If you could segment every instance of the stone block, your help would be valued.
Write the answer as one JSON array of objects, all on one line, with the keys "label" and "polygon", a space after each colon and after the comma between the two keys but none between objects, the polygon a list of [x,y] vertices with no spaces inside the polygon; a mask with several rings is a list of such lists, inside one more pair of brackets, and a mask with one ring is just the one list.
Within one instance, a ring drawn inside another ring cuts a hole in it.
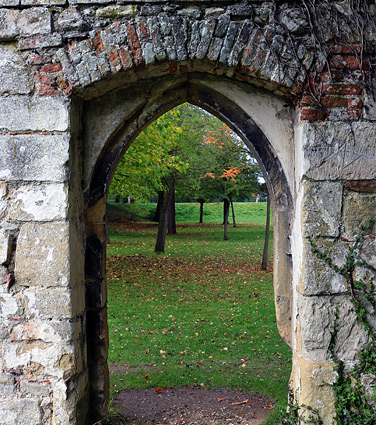
[{"label": "stone block", "polygon": [[334,323],[334,314],[338,305],[339,310],[338,322],[339,326],[334,349],[337,357],[344,362],[346,369],[349,370],[354,366],[357,359],[357,354],[360,348],[368,342],[368,337],[363,326],[359,321],[356,314],[353,310],[353,306],[350,300],[345,296],[298,296],[298,307],[301,330],[301,341],[302,353],[305,358],[312,362],[322,362],[331,361],[331,355],[329,351],[329,346]]},{"label": "stone block", "polygon": [[20,0],[0,0],[0,7],[19,6],[18,5],[20,4]]},{"label": "stone block", "polygon": [[8,264],[10,260],[11,246],[12,239],[11,238],[9,234],[5,234],[1,229],[0,232],[0,263],[3,264]]},{"label": "stone block", "polygon": [[66,0],[21,0],[21,5],[26,6],[49,6],[60,5],[64,5],[66,4]]},{"label": "stone block", "polygon": [[[321,259],[318,258],[316,254],[312,253],[310,241],[306,241],[303,247],[303,260],[301,277],[297,289],[301,294],[308,295],[333,294],[343,293],[347,291],[345,280],[339,273],[335,271]],[[341,267],[345,264],[347,255],[349,255],[349,247],[343,242],[334,242],[330,240],[319,239],[314,241],[320,252],[324,253],[332,259],[334,265]]]},{"label": "stone block", "polygon": [[29,76],[29,72],[22,57],[13,46],[0,46],[0,94],[25,94],[30,93],[33,85]]},{"label": "stone block", "polygon": [[32,394],[35,397],[48,397],[51,393],[52,389],[50,381],[48,380],[41,381],[29,379],[21,379],[20,384],[20,390],[21,394],[28,395]]},{"label": "stone block", "polygon": [[3,153],[0,157],[0,179],[8,180],[24,180],[60,182],[68,181],[69,173],[67,165],[69,158],[69,150],[70,136],[67,134],[53,135],[0,135],[0,151]]},{"label": "stone block", "polygon": [[0,425],[40,425],[42,422],[41,411],[40,406],[38,400],[31,398],[10,398],[1,400],[0,401]]},{"label": "stone block", "polygon": [[[374,215],[376,211],[376,194],[358,193],[350,193],[345,196],[343,212],[343,229],[345,238],[354,239],[359,234],[362,225],[366,223],[368,219]],[[373,228],[373,232],[376,233],[376,227],[374,224]]]},{"label": "stone block", "polygon": [[51,13],[47,8],[41,7],[23,9],[22,11],[13,9],[0,9],[0,40],[10,40],[14,39],[18,36],[28,36],[40,34],[47,34],[51,33]]},{"label": "stone block", "polygon": [[355,122],[351,123],[331,122],[303,124],[302,129],[303,155],[304,155],[303,172],[308,178],[318,180],[334,180],[341,179],[356,180],[376,178],[376,136],[373,122]]},{"label": "stone block", "polygon": [[8,397],[16,393],[16,388],[15,381],[14,377],[7,375],[0,375],[0,396],[3,397]]},{"label": "stone block", "polygon": [[2,318],[8,320],[14,317],[18,317],[20,314],[19,302],[15,295],[7,293],[1,293],[0,296],[0,313]]},{"label": "stone block", "polygon": [[70,273],[69,232],[69,225],[64,223],[58,224],[24,224],[21,228],[18,239],[16,251],[15,272],[15,277],[18,284],[26,286],[51,287],[64,287],[70,285]]},{"label": "stone block", "polygon": [[68,209],[67,188],[64,184],[53,183],[46,184],[22,186],[13,193],[11,205],[9,207],[9,219],[13,220],[32,221],[46,221],[63,220],[66,218]]},{"label": "stone block", "polygon": [[10,337],[12,341],[33,341],[38,340],[56,344],[76,340],[82,335],[83,331],[81,322],[77,321],[73,322],[69,320],[63,321],[51,321],[53,320],[45,321],[37,319],[34,320],[30,320],[26,323],[20,323],[15,325],[11,331]]},{"label": "stone block", "polygon": [[70,288],[49,288],[43,289],[29,288],[24,291],[26,304],[25,313],[28,320],[38,318],[42,319],[57,320],[70,319],[74,318],[84,310],[84,295],[78,290],[73,290]]},{"label": "stone block", "polygon": [[[295,357],[294,362],[299,371],[299,375],[297,379],[298,383],[296,390],[298,404],[301,405],[311,406],[313,408],[317,408],[324,425],[332,425],[334,422],[335,406],[335,394],[333,389],[333,385],[337,378],[337,374],[334,370],[335,364],[328,362],[311,362],[304,359]],[[303,416],[308,417],[311,413],[309,410],[301,409]]]},{"label": "stone block", "polygon": [[64,98],[52,97],[30,98],[21,96],[0,97],[0,128],[12,131],[65,131],[69,129],[69,114],[67,101]]},{"label": "stone block", "polygon": [[342,191],[343,193],[342,183],[336,182],[321,181],[319,182],[304,182],[304,189],[305,191],[302,206],[303,235],[306,237],[313,237],[317,236],[326,237],[339,237],[342,203]]},{"label": "stone block", "polygon": [[51,12],[45,7],[33,7],[29,9],[24,9],[20,14],[17,22],[19,34],[24,37],[39,34],[51,34]]},{"label": "stone block", "polygon": [[5,366],[7,369],[22,370],[24,375],[29,379],[43,380],[44,376],[54,377],[58,378],[69,379],[82,370],[82,357],[78,351],[74,353],[71,346],[65,345],[48,344],[38,341],[30,343],[13,343],[5,344],[4,351]]},{"label": "stone block", "polygon": [[96,10],[96,16],[100,18],[110,18],[114,19],[125,18],[132,18],[136,16],[137,14],[137,7],[133,5],[119,6],[113,5],[109,5],[111,6],[101,7]]},{"label": "stone block", "polygon": [[15,39],[19,32],[18,26],[17,24],[20,13],[18,10],[10,9],[0,9],[0,40],[10,40]]}]

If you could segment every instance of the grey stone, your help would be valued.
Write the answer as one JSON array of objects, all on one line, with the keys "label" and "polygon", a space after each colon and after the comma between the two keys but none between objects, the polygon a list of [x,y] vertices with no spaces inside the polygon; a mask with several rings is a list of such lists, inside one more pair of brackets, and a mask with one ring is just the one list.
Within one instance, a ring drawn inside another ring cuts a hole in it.
[{"label": "grey stone", "polygon": [[66,100],[55,97],[48,97],[32,98],[16,96],[4,97],[0,98],[0,128],[6,129],[12,131],[33,130],[48,131],[66,131],[69,127],[69,122],[68,105]]},{"label": "grey stone", "polygon": [[18,41],[18,47],[21,51],[24,50],[29,50],[41,48],[63,46],[63,40],[62,35],[54,33],[56,34],[38,36],[34,36],[26,38],[23,38]]},{"label": "grey stone", "polygon": [[34,36],[38,34],[51,34],[51,15],[50,11],[46,8],[41,7],[37,8],[32,8],[23,10],[20,14],[17,21],[18,31],[21,36]]},{"label": "grey stone", "polygon": [[303,163],[305,175],[310,178],[319,180],[326,179],[336,180],[337,179],[358,180],[376,178],[376,135],[374,129],[374,124],[368,122],[342,123],[322,122],[318,123],[304,124],[303,129],[303,141],[305,162]]},{"label": "grey stone", "polygon": [[1,293],[0,296],[0,313],[2,318],[8,320],[12,318],[19,318],[21,310],[19,305],[19,301],[14,295],[6,293]]},{"label": "grey stone", "polygon": [[201,11],[198,7],[188,7],[181,10],[178,10],[178,15],[181,15],[186,16],[190,18],[199,19],[201,15],[202,12]]},{"label": "grey stone", "polygon": [[[304,246],[303,251],[303,257],[302,276],[298,291],[305,295],[335,294],[344,293],[348,290],[344,277],[334,270],[315,254],[311,252],[311,244],[307,241]],[[341,267],[345,265],[345,259],[349,252],[349,248],[344,242],[336,242],[320,239],[314,241],[320,252],[329,256],[337,267]]]},{"label": "grey stone", "polygon": [[18,10],[0,9],[0,40],[11,40],[15,38],[19,34],[18,21],[20,13]]},{"label": "grey stone", "polygon": [[[354,239],[360,232],[362,224],[363,225],[367,222],[370,217],[374,216],[376,209],[376,194],[356,193],[350,193],[344,198],[343,219],[344,236],[347,238]],[[372,230],[376,233],[376,225],[373,225]]]},{"label": "grey stone", "polygon": [[26,317],[28,320],[37,318],[51,320],[63,320],[75,318],[78,314],[82,314],[85,307],[83,294],[76,290],[69,288],[47,288],[43,289],[29,288],[24,291],[26,304],[25,313]]},{"label": "grey stone", "polygon": [[86,23],[83,16],[77,7],[70,7],[64,10],[59,16],[57,20],[57,24],[58,28],[64,31],[75,30],[81,30],[86,27]]},{"label": "grey stone", "polygon": [[102,18],[132,18],[136,16],[137,14],[137,7],[133,5],[119,6],[113,5],[109,5],[111,6],[102,7],[97,9],[96,12],[96,16]]},{"label": "grey stone", "polygon": [[51,287],[65,287],[71,284],[70,279],[69,224],[24,224],[21,228],[18,239],[16,251],[15,273],[15,277],[18,284],[24,286]]},{"label": "grey stone", "polygon": [[329,351],[329,346],[331,339],[331,333],[333,329],[335,311],[338,307],[338,329],[336,341],[334,349],[336,354],[340,360],[344,361],[347,369],[351,369],[357,361],[357,355],[359,348],[363,346],[368,342],[368,338],[363,326],[359,321],[356,314],[353,310],[353,306],[350,300],[344,296],[330,297],[308,297],[300,296],[298,299],[298,305],[300,321],[302,340],[303,355],[307,360],[315,362],[331,361],[331,355]]},{"label": "grey stone", "polygon": [[[41,412],[38,400],[31,398],[15,398],[9,399],[0,400],[0,425],[23,425],[27,423],[29,425],[41,425]],[[17,414],[22,411],[21,415]]]},{"label": "grey stone", "polygon": [[304,224],[303,234],[307,237],[321,236],[332,237],[336,237],[339,235],[341,219],[342,203],[342,191],[343,193],[342,183],[338,182],[331,182],[322,181],[318,182],[307,182],[304,184],[305,188],[302,211],[302,216]]},{"label": "grey stone", "polygon": [[7,375],[0,375],[0,396],[3,397],[8,397],[16,393],[16,385],[14,377]]},{"label": "grey stone", "polygon": [[298,35],[304,34],[308,28],[308,23],[306,18],[304,14],[300,8],[292,8],[287,10],[281,14],[279,18],[282,24],[284,24],[287,29],[291,34]]},{"label": "grey stone", "polygon": [[3,264],[8,264],[10,260],[11,246],[12,239],[11,238],[9,234],[5,234],[1,229],[0,232],[0,263]]},{"label": "grey stone", "polygon": [[21,5],[26,6],[49,6],[60,5],[64,5],[66,4],[66,0],[21,0]]},{"label": "grey stone", "polygon": [[22,57],[16,50],[15,48],[8,46],[0,46],[0,94],[4,93],[13,94],[25,94],[29,93],[33,87],[33,85],[29,76],[29,71],[26,66]]},{"label": "grey stone", "polygon": [[18,6],[20,4],[20,0],[0,0],[0,5],[1,7]]},{"label": "grey stone", "polygon": [[8,219],[16,221],[44,221],[65,220],[68,212],[68,193],[67,185],[56,183],[35,185],[31,184],[19,187],[11,196],[8,214]]},{"label": "grey stone", "polygon": [[205,15],[206,17],[211,16],[218,17],[224,13],[224,9],[222,8],[208,8],[206,9],[205,10]]},{"label": "grey stone", "polygon": [[70,137],[68,134],[50,135],[41,135],[37,134],[29,135],[4,136],[0,135],[0,149],[2,153],[0,157],[0,179],[15,180],[25,180],[61,182],[67,181],[69,177],[68,163],[69,159],[69,147]]}]

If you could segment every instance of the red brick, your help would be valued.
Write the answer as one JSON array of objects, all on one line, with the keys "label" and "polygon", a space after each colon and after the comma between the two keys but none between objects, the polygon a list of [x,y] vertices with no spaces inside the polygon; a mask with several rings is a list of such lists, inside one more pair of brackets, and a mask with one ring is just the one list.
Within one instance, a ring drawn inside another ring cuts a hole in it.
[{"label": "red brick", "polygon": [[92,40],[92,43],[95,49],[98,54],[102,53],[104,50],[104,46],[99,32],[98,29],[95,33],[95,35]]},{"label": "red brick", "polygon": [[303,108],[301,112],[301,120],[315,121],[319,121],[326,120],[327,118],[327,112],[321,109],[317,108]]},{"label": "red brick", "polygon": [[362,93],[363,89],[361,86],[353,84],[324,84],[323,88],[323,92],[327,95],[358,95]]},{"label": "red brick", "polygon": [[361,109],[348,109],[343,111],[342,110],[341,116],[343,120],[347,120],[352,121],[359,120],[361,116]]},{"label": "red brick", "polygon": [[58,88],[50,86],[39,86],[37,90],[37,94],[40,96],[55,95],[59,95],[60,93],[58,89]]},{"label": "red brick", "polygon": [[322,106],[331,108],[336,107],[343,107],[343,108],[348,106],[348,98],[346,97],[332,96],[322,96],[320,100],[320,102]]},{"label": "red brick", "polygon": [[139,40],[135,29],[134,26],[129,23],[127,23],[127,33],[128,43],[131,50],[133,54],[133,59],[134,63],[136,66],[140,64],[143,60],[141,45]]},{"label": "red brick", "polygon": [[369,193],[376,193],[376,182],[374,181],[346,181],[345,185],[345,189],[346,189],[352,192]]},{"label": "red brick", "polygon": [[[335,68],[340,69],[357,70],[361,69],[361,65],[357,58],[353,57],[334,56],[331,60],[331,65]],[[364,62],[362,65],[362,69],[366,69],[366,65]]]},{"label": "red brick", "polygon": [[348,107],[350,110],[353,109],[359,109],[363,107],[363,101],[360,97],[356,96],[353,96],[348,98]]},{"label": "red brick", "polygon": [[317,101],[311,97],[304,95],[301,101],[301,105],[304,107],[305,106],[317,106]]},{"label": "red brick", "polygon": [[131,68],[132,68],[133,64],[132,56],[128,50],[126,50],[122,45],[119,50],[121,60],[122,60],[123,65],[123,69],[127,70]]},{"label": "red brick", "polygon": [[62,69],[62,65],[59,63],[56,63],[52,64],[48,64],[44,65],[40,68],[40,72],[52,73],[61,71]]}]

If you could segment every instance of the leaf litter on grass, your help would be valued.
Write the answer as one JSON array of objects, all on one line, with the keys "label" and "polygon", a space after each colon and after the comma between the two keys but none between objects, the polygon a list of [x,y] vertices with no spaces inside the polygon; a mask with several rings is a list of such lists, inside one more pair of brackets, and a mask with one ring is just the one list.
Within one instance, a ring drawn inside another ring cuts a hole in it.
[{"label": "leaf litter on grass", "polygon": [[154,240],[155,229],[146,228],[141,224],[142,237],[137,229],[138,223],[132,223],[130,230],[122,223],[122,229],[128,236],[111,234],[111,243],[108,250],[107,271],[109,299],[110,363],[124,366],[123,373],[112,375],[112,391],[152,387],[178,387],[196,385],[206,388],[226,388],[258,391],[282,403],[287,396],[287,384],[291,358],[290,350],[280,337],[276,328],[273,296],[272,267],[266,272],[260,270],[262,246],[262,225],[243,225],[237,229],[232,241],[223,242],[221,226],[209,225],[184,225],[184,232],[204,235],[169,239],[165,255],[157,255],[146,249]]}]

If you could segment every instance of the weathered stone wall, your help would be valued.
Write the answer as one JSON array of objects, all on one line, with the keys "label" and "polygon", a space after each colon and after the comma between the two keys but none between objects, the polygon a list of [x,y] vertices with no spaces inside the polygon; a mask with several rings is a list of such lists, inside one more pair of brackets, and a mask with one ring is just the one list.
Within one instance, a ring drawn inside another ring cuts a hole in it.
[{"label": "weathered stone wall", "polygon": [[[275,296],[279,331],[293,349],[292,385],[298,401],[320,408],[326,425],[333,424],[333,365],[329,350],[333,313],[338,300],[342,305],[337,354],[349,369],[356,361],[356,349],[367,341],[347,303],[345,282],[312,254],[308,237],[333,255],[339,266],[361,223],[376,211],[376,171],[375,108],[372,69],[375,30],[367,24],[362,45],[358,35],[347,29],[353,13],[344,2],[333,2],[339,31],[332,26],[326,10],[308,16],[297,2],[173,0],[169,1],[117,0],[0,0],[0,280],[0,416],[9,424],[91,424],[106,416],[108,389],[107,351],[108,347],[105,266],[105,197],[117,162],[138,133],[154,119],[180,102],[190,101],[219,116],[238,133],[260,161],[274,201],[275,245]],[[375,265],[374,244],[370,238],[364,248],[369,262]],[[374,18],[374,9],[370,3],[367,14]]]}]

